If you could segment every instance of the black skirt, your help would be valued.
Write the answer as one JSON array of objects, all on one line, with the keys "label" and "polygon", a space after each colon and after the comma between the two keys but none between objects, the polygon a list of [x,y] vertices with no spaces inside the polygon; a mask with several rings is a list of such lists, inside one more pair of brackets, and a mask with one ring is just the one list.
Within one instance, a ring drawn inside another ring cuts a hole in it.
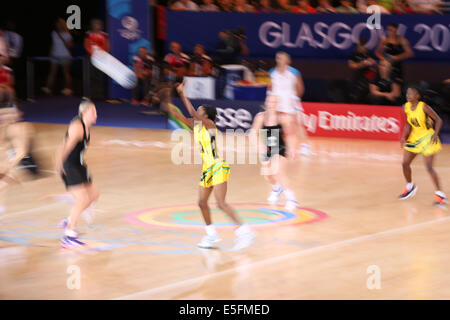
[{"label": "black skirt", "polygon": [[89,183],[91,183],[91,180],[87,167],[79,164],[71,164],[65,163],[63,167],[64,167],[65,175],[63,172],[62,177],[62,178],[66,186],[66,188],[72,186]]}]

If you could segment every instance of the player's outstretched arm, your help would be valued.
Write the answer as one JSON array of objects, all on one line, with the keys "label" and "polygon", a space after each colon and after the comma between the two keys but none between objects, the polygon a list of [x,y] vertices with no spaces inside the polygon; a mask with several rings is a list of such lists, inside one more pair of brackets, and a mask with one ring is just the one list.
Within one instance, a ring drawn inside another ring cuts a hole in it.
[{"label": "player's outstretched arm", "polygon": [[202,121],[203,120],[202,117],[200,117],[198,113],[193,106],[190,101],[186,96],[185,93],[185,89],[184,85],[185,83],[185,79],[182,83],[177,86],[177,91],[179,94],[190,115],[194,118],[194,120]]}]

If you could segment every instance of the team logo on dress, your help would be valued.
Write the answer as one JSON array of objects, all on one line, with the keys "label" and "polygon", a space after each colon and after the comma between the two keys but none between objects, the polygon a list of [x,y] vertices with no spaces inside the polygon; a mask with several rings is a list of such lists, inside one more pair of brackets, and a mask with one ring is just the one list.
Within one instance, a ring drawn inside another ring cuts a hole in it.
[{"label": "team logo on dress", "polygon": [[[244,222],[253,227],[260,228],[268,228],[282,226],[289,226],[320,221],[328,216],[324,213],[313,209],[305,208],[298,208],[291,212],[285,210],[283,206],[273,206],[261,203],[233,203],[231,204]],[[144,226],[168,228],[195,229],[204,227],[204,223],[202,219],[200,210],[197,205],[192,204],[190,205],[184,205],[160,207],[145,209],[127,214],[124,219],[132,224]],[[219,228],[230,228],[235,226],[226,215],[217,208],[211,206],[211,210],[213,217],[214,225]]]}]

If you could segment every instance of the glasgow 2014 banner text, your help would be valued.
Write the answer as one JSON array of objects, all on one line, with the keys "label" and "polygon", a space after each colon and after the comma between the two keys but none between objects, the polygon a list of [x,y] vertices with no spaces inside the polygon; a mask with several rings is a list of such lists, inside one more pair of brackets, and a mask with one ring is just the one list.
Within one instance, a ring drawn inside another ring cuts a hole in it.
[{"label": "glasgow 2014 banner text", "polygon": [[380,37],[384,34],[386,25],[393,23],[399,23],[399,33],[408,39],[414,52],[414,60],[450,60],[450,15],[381,15],[381,29],[369,29],[366,23],[370,15],[354,14],[281,14],[231,13],[221,12],[186,12],[168,11],[167,16],[167,44],[171,41],[176,41],[182,44],[184,50],[189,52],[197,42],[204,45],[209,54],[213,54],[215,45],[218,41],[218,33],[222,30],[235,30],[240,27],[244,27],[247,38],[246,42],[252,57],[272,57],[279,50],[285,51],[297,58],[330,59],[347,59],[361,36],[368,40],[367,48],[371,50],[375,49]]}]

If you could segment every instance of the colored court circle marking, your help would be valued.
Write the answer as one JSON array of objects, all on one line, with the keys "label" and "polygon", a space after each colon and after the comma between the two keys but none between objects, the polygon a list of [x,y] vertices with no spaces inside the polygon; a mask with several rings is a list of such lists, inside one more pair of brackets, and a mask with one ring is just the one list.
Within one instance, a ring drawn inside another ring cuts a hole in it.
[{"label": "colored court circle marking", "polygon": [[[290,226],[315,222],[323,219],[327,217],[326,213],[314,209],[306,208],[298,208],[291,212],[287,211],[283,206],[274,206],[263,203],[230,203],[244,222],[253,227],[260,228],[267,228],[281,226]],[[129,213],[124,216],[125,220],[131,224],[151,227],[187,229],[194,229],[203,228],[204,224],[200,210],[197,205],[191,204],[169,206],[150,208]],[[217,208],[211,207],[211,211],[214,225],[220,228],[228,228],[236,226]]]}]

